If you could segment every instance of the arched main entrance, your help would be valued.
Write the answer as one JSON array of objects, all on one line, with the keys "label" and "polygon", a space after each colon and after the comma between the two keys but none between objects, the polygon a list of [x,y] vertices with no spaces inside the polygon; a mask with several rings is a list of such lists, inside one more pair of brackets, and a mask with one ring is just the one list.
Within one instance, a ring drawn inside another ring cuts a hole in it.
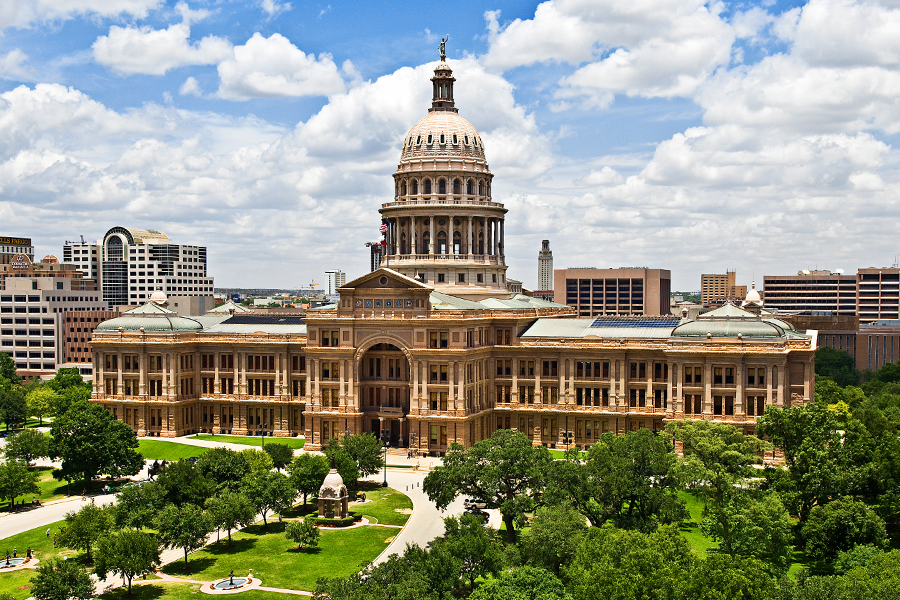
[{"label": "arched main entrance", "polygon": [[359,370],[360,409],[364,413],[363,430],[379,435],[381,429],[391,429],[391,446],[408,447],[408,423],[405,418],[409,412],[410,398],[410,367],[406,356],[402,350],[393,344],[381,343],[372,346],[360,357]]}]

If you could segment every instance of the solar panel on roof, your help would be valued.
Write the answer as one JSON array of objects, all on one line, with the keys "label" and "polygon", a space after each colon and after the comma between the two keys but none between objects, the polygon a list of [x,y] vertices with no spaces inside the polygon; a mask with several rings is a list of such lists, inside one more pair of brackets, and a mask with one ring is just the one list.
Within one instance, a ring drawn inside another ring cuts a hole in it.
[{"label": "solar panel on roof", "polygon": [[676,317],[658,317],[636,318],[605,318],[601,317],[594,320],[590,327],[597,328],[642,328],[646,327],[659,328],[671,328],[676,326],[680,323],[680,319]]}]

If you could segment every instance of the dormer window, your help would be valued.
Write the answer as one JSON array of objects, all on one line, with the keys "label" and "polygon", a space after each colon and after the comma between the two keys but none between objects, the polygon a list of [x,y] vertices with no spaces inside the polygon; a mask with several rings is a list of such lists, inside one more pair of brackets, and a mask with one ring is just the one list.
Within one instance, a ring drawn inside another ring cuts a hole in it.
[{"label": "dormer window", "polygon": [[427,139],[427,144],[432,144],[433,142],[433,138],[432,134],[428,134]]},{"label": "dormer window", "polygon": [[440,144],[445,144],[445,136],[442,132],[442,134],[440,134]]},{"label": "dormer window", "polygon": [[413,138],[411,136],[408,141],[408,147],[412,147],[411,146],[413,142]]},{"label": "dormer window", "polygon": [[458,144],[458,139],[457,134],[453,134],[453,143],[454,145]]},{"label": "dormer window", "polygon": [[464,144],[467,145],[469,144],[469,140],[467,135],[465,135],[464,138]]},{"label": "dormer window", "polygon": [[421,144],[421,135],[418,135],[416,140],[416,144],[419,145]]},{"label": "dormer window", "polygon": [[473,143],[475,147],[478,147],[478,143],[477,138],[473,137]]}]

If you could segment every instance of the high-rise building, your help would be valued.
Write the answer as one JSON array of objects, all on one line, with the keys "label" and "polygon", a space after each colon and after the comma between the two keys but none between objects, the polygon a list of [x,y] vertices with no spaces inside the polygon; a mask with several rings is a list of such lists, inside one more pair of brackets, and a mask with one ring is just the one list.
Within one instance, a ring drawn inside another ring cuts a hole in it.
[{"label": "high-rise building", "polygon": [[747,293],[747,286],[740,286],[736,285],[736,271],[727,271],[726,274],[701,274],[701,304],[706,305],[710,305],[716,302],[720,303],[725,300],[740,300],[745,298]]},{"label": "high-rise building", "polygon": [[16,255],[26,255],[30,261],[34,262],[34,248],[32,245],[32,240],[28,238],[4,236],[0,236],[0,264],[9,264]]},{"label": "high-rise building", "polygon": [[346,274],[337,268],[332,270],[326,271],[326,288],[325,290],[326,296],[332,296],[337,294],[337,289],[344,285],[346,282]]},{"label": "high-rise building", "polygon": [[146,302],[154,291],[160,290],[169,298],[170,308],[179,314],[201,315],[214,306],[214,279],[207,276],[207,252],[205,247],[173,244],[166,234],[156,230],[119,227],[112,227],[98,244],[78,243],[67,243],[63,250],[64,262],[74,264],[83,272],[90,274],[100,282],[103,298],[110,307],[131,306]]},{"label": "high-rise building", "polygon": [[763,281],[763,296],[766,308],[806,315],[827,316],[857,316],[857,276],[822,270],[803,270],[796,275],[782,276],[764,276]]},{"label": "high-rise building", "polygon": [[893,267],[891,268],[866,268],[858,269],[857,276],[857,305],[856,310],[861,324],[866,323],[872,323],[879,320],[888,320],[900,318],[900,268]]},{"label": "high-rise building", "polygon": [[[7,264],[0,264],[0,290],[7,289],[8,283],[16,279],[26,278],[35,286],[34,280],[41,279],[70,279],[70,288],[74,290],[85,290],[89,291],[97,289],[96,282],[90,279],[85,279],[80,271],[72,265],[62,264],[53,256],[47,256],[39,262],[33,262],[26,253],[12,256]],[[53,285],[60,285],[54,281]]]},{"label": "high-rise building", "polygon": [[554,294],[555,302],[568,305],[576,309],[579,316],[588,317],[607,315],[666,315],[670,313],[671,274],[669,270],[638,267],[626,267],[617,269],[571,268],[554,271]]},{"label": "high-rise building", "polygon": [[542,240],[542,248],[539,252],[538,259],[538,291],[549,291],[553,289],[553,261],[552,252],[549,247],[549,240]]}]

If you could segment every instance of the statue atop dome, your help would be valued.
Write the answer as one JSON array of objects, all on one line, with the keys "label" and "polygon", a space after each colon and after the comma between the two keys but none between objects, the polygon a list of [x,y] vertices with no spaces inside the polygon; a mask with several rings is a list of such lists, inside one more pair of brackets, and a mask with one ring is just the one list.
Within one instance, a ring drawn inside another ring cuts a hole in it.
[{"label": "statue atop dome", "polygon": [[448,41],[450,36],[447,34],[446,38],[442,38],[439,48],[440,52],[440,59],[442,63],[446,60],[445,47],[446,41]]}]

